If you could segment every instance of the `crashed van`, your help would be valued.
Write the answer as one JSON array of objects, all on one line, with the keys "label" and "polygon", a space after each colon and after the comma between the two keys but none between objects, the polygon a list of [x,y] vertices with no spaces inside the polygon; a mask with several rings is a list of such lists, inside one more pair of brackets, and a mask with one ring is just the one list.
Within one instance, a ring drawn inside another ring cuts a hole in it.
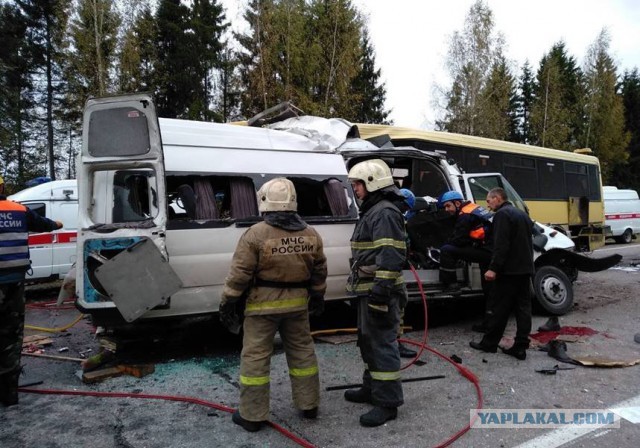
[{"label": "crashed van", "polygon": [[76,255],[77,220],[78,212],[78,200],[76,179],[47,182],[19,191],[8,198],[22,204],[41,216],[63,223],[63,227],[52,232],[40,233],[30,233],[28,239],[31,264],[30,269],[26,275],[26,282],[39,282],[63,278],[75,261]]},{"label": "crashed van", "polygon": [[[77,255],[77,306],[98,324],[115,325],[150,319],[206,315],[217,312],[224,283],[238,239],[247,228],[260,220],[255,192],[267,181],[283,175],[294,183],[298,197],[298,213],[321,234],[328,263],[327,300],[346,299],[345,287],[349,273],[350,238],[359,213],[347,176],[349,168],[360,161],[380,157],[388,163],[399,186],[409,186],[420,199],[419,224],[408,225],[416,276],[409,269],[403,274],[411,299],[419,299],[418,280],[423,283],[429,299],[448,299],[438,282],[437,247],[443,234],[443,218],[433,206],[434,199],[445,190],[456,189],[472,200],[482,201],[491,187],[503,186],[519,208],[527,207],[501,174],[467,174],[442,155],[409,147],[378,146],[359,138],[357,128],[340,119],[298,117],[261,127],[241,126],[158,118],[150,95],[129,95],[88,100],[84,113],[83,145],[78,164],[79,220]],[[588,258],[573,251],[573,242],[561,233],[540,225],[536,237],[536,296],[544,309],[560,315],[572,305],[572,284],[579,270],[600,270],[615,264],[616,260]],[[478,265],[460,264],[457,279],[463,284],[462,297],[482,294]]]}]

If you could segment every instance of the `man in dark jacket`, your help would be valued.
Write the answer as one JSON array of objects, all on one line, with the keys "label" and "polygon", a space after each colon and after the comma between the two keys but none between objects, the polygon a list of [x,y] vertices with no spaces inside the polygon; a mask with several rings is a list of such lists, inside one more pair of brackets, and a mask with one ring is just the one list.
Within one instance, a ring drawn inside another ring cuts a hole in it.
[{"label": "man in dark jacket", "polygon": [[42,217],[21,204],[8,200],[4,195],[4,182],[0,176],[0,403],[5,406],[10,406],[18,403],[18,395],[17,390],[21,368],[20,357],[22,348],[25,306],[24,295],[24,282],[25,274],[30,266],[28,242],[28,232],[47,232],[62,228],[63,223]]},{"label": "man in dark jacket", "polygon": [[363,377],[363,387],[345,391],[345,399],[352,402],[373,404],[374,408],[360,417],[360,425],[368,427],[379,426],[397,417],[397,407],[403,404],[403,395],[400,377],[400,357],[396,338],[400,320],[400,309],[406,305],[407,297],[402,275],[402,269],[406,262],[406,237],[404,219],[401,210],[405,199],[395,186],[389,167],[379,158],[358,163],[351,168],[348,176],[360,205],[360,217],[351,239],[352,259],[351,273],[347,288],[348,292],[356,296],[358,300],[358,344],[365,366]]},{"label": "man in dark jacket", "polygon": [[488,330],[480,342],[469,342],[472,348],[488,352],[495,353],[505,330],[510,313],[514,312],[517,326],[515,342],[511,348],[501,350],[506,354],[513,356],[520,360],[526,359],[526,350],[529,346],[529,334],[531,330],[531,278],[534,272],[532,236],[533,223],[527,214],[513,206],[507,199],[505,191],[500,188],[494,188],[487,194],[487,202],[490,208],[496,211],[493,220],[493,255],[485,276],[486,281],[495,282],[492,290],[493,298],[493,312],[490,317]]}]

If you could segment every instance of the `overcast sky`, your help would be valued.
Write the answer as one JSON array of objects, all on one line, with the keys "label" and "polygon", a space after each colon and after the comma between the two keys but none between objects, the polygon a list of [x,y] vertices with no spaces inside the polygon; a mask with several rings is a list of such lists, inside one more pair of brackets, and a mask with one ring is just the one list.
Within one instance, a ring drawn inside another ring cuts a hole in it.
[{"label": "overcast sky", "polygon": [[[465,18],[474,0],[447,0],[443,2],[430,0],[352,0],[367,18],[376,56],[376,64],[382,71],[382,77],[387,89],[387,108],[393,110],[390,117],[398,125],[432,129],[438,113],[433,104],[435,83],[448,86],[444,63],[450,37],[455,30],[462,30]],[[575,57],[581,66],[588,48],[603,28],[607,28],[611,37],[611,53],[621,70],[640,66],[640,0],[484,0],[494,14],[495,30],[504,34],[507,45],[505,53],[518,71],[527,59],[535,71],[543,54],[549,51],[553,44],[561,40],[565,42],[570,56]],[[240,26],[240,6],[246,4],[245,0],[223,0],[233,28]]]}]

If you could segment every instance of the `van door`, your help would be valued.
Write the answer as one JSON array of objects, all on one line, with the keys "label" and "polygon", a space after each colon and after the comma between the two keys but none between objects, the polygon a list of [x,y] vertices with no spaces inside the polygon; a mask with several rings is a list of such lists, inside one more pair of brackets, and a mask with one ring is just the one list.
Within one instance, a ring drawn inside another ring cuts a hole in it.
[{"label": "van door", "polygon": [[529,210],[525,202],[507,180],[500,173],[468,173],[462,175],[465,191],[465,197],[478,204],[486,204],[486,198],[487,194],[491,189],[499,187],[504,189],[510,201],[518,208],[529,215]]},{"label": "van door", "polygon": [[[166,302],[172,292],[155,288],[156,284],[162,284],[165,279],[145,277],[140,285],[142,278],[135,278],[136,269],[146,264],[140,254],[158,254],[162,260],[168,261],[165,240],[167,213],[164,160],[160,130],[155,108],[150,95],[139,94],[87,100],[84,112],[83,141],[79,174],[79,198],[78,273],[78,290],[82,289],[78,303],[81,308],[100,308],[112,300],[128,322],[132,321],[149,309]],[[117,274],[117,285],[100,281],[100,270]],[[109,265],[117,257],[118,268],[114,270]],[[136,310],[133,314],[124,314],[123,309]],[[157,249],[149,251],[149,241]],[[144,245],[146,249],[142,253],[137,250]],[[123,291],[130,291],[122,297],[118,295]],[[148,272],[152,276],[158,276],[156,272]]]}]

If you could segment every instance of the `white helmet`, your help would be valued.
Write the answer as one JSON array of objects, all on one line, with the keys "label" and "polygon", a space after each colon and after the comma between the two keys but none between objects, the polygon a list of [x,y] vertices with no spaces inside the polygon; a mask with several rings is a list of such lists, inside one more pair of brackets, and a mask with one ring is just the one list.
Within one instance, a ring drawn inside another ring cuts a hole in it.
[{"label": "white helmet", "polygon": [[297,211],[297,204],[295,187],[291,181],[285,178],[275,178],[265,183],[260,189],[257,194],[260,213],[268,212],[283,211]]},{"label": "white helmet", "polygon": [[359,180],[364,181],[367,192],[373,192],[383,188],[394,184],[393,178],[390,170],[387,164],[381,159],[373,159],[358,163],[352,167],[348,174],[349,181]]}]

